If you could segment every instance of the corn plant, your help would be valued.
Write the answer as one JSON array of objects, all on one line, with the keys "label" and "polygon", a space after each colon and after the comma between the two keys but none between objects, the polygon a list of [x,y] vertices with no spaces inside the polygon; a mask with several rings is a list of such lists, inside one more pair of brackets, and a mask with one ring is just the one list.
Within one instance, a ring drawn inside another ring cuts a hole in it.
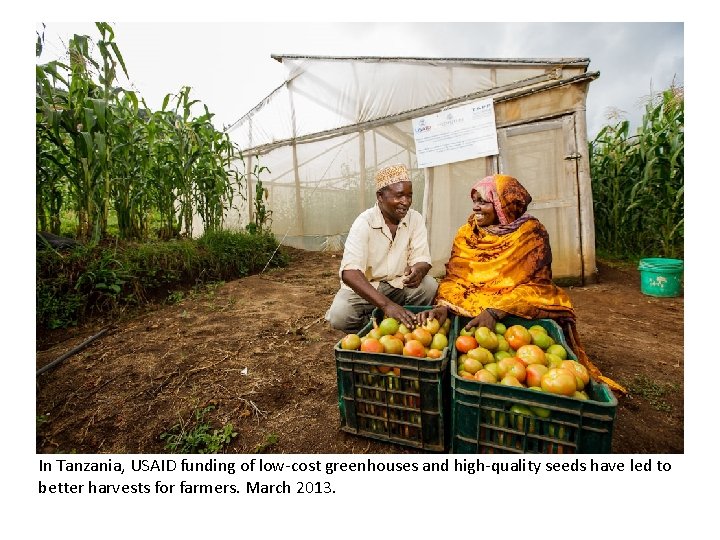
[{"label": "corn plant", "polygon": [[[113,29],[106,23],[96,23],[102,37],[98,44],[102,59],[102,65],[91,57],[88,36],[75,35],[69,42],[69,65],[58,62],[53,62],[36,70],[36,100],[37,124],[40,124],[38,136],[55,146],[58,154],[65,157],[68,165],[65,170],[70,192],[78,219],[78,238],[98,241],[105,233],[109,208],[110,156],[111,139],[108,127],[112,114],[110,104],[114,99],[117,90],[113,87],[118,63],[127,75],[123,60],[113,39]],[[93,80],[93,71],[99,73],[98,82]],[[67,78],[63,75],[63,71],[70,73]]]},{"label": "corn plant", "polygon": [[260,174],[264,172],[270,172],[266,166],[260,166],[256,163],[250,176],[255,179],[255,195],[253,201],[254,213],[253,211],[254,222],[248,223],[246,230],[251,233],[264,233],[270,231],[272,220],[272,211],[267,209],[266,202],[269,196],[268,189],[264,187],[260,178]]},{"label": "corn plant", "polygon": [[120,95],[116,104],[112,128],[115,143],[112,150],[110,196],[117,219],[119,237],[123,239],[142,239],[148,236],[150,227],[149,219],[154,210],[150,196],[152,178],[149,172],[151,158],[148,151],[147,121],[144,117],[147,108],[141,109],[134,92]]},{"label": "corn plant", "polygon": [[[207,231],[220,228],[236,191],[242,196],[244,177],[234,163],[242,163],[242,156],[227,134],[217,131],[211,122],[213,115],[206,106],[198,118],[192,113],[201,102],[190,98],[190,87],[184,87],[176,94],[167,94],[160,111],[151,111],[134,93],[117,86],[118,69],[127,76],[127,69],[108,23],[95,23],[102,37],[95,45],[101,58],[95,60],[89,36],[74,35],[69,41],[67,62],[53,61],[36,67],[36,215],[38,228],[59,234],[60,214],[70,209],[77,218],[77,237],[95,243],[107,235],[110,212],[117,217],[119,238],[142,239],[148,237],[150,215],[160,215],[160,238],[175,238],[182,232],[187,236],[192,235],[193,216],[198,213]],[[42,52],[43,36],[38,34],[37,55]]]},{"label": "corn plant", "polygon": [[600,252],[623,258],[638,258],[646,256],[681,257],[683,252],[684,234],[684,102],[682,90],[672,86],[657,98],[648,100],[642,124],[634,136],[629,136],[629,122],[623,121],[613,126],[605,126],[590,144],[591,170],[594,204],[596,243]]}]

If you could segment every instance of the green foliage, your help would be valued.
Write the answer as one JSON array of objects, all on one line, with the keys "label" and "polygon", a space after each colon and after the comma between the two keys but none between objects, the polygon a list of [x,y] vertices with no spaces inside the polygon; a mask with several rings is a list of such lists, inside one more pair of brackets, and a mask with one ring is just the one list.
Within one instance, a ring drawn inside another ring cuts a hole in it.
[{"label": "green foliage", "polygon": [[[204,104],[190,97],[190,87],[182,87],[177,94],[167,94],[161,111],[151,111],[135,92],[120,87],[117,78],[119,70],[129,76],[110,24],[95,23],[101,37],[94,44],[87,35],[75,35],[68,42],[69,63],[54,61],[36,66],[36,218],[38,229],[60,234],[60,216],[70,210],[76,220],[74,237],[96,243],[107,236],[111,210],[116,215],[118,236],[123,239],[147,239],[150,233],[150,217],[157,213],[161,219],[159,236],[166,239],[177,237],[182,230],[186,237],[192,236],[192,217],[197,212],[207,231],[220,228],[235,196],[243,197],[244,176],[240,171],[242,156],[227,134],[216,130],[211,123],[213,115]],[[42,52],[44,35],[38,33],[36,51]],[[193,115],[197,107],[202,109],[200,116]]]},{"label": "green foliage", "polygon": [[128,306],[141,305],[159,296],[176,300],[181,299],[179,288],[192,288],[198,285],[238,278],[262,271],[267,267],[287,266],[288,257],[280,252],[277,240],[270,234],[253,235],[244,232],[217,231],[208,233],[198,240],[185,239],[139,243],[133,242],[109,242],[86,246],[82,245],[63,253],[52,250],[38,250],[36,257],[36,322],[39,327],[56,328],[74,325],[95,314],[113,314]]},{"label": "green foliage", "polygon": [[182,291],[174,291],[170,293],[169,292],[167,299],[168,303],[176,304],[177,303],[181,302],[185,297],[185,293]]},{"label": "green foliage", "polygon": [[226,424],[220,429],[214,428],[209,422],[205,420],[205,416],[215,408],[211,405],[200,409],[196,409],[189,419],[180,421],[171,427],[169,431],[161,434],[160,439],[165,441],[165,450],[171,453],[190,454],[216,454],[221,452],[237,435],[231,423]]},{"label": "green foliage", "polygon": [[681,88],[670,87],[659,98],[648,100],[642,125],[635,136],[629,136],[629,125],[626,120],[614,126],[605,126],[589,146],[590,151],[597,252],[611,257],[626,258],[658,257],[681,258],[684,250],[684,96]]},{"label": "green foliage", "polygon": [[48,423],[50,419],[49,417],[49,413],[45,413],[47,414],[37,415],[36,413],[36,430],[39,430],[44,424]]},{"label": "green foliage", "polygon": [[245,275],[262,270],[266,265],[270,267],[287,266],[287,258],[277,250],[277,241],[271,233],[253,234],[223,230],[206,232],[199,240],[199,244],[209,252],[210,256],[206,270],[218,279],[227,279],[237,275]]},{"label": "green foliage", "polygon": [[257,454],[266,452],[270,448],[276,445],[279,441],[279,435],[272,433],[274,434],[269,434],[265,437],[264,441],[258,444],[254,449],[253,453]]},{"label": "green foliage", "polygon": [[[167,94],[160,111],[152,111],[134,92],[118,86],[117,73],[129,74],[109,23],[95,23],[101,38],[93,43],[88,35],[75,35],[68,41],[67,62],[53,61],[36,66],[36,221],[38,229],[77,238],[85,245],[63,254],[45,249],[37,253],[36,291],[37,325],[52,328],[73,325],[96,313],[111,313],[126,306],[142,304],[151,296],[213,280],[237,278],[264,269],[266,265],[286,264],[273,237],[262,227],[254,234],[223,233],[216,239],[191,240],[193,217],[198,214],[208,235],[219,231],[236,195],[244,198],[242,156],[227,134],[213,128],[213,114],[198,100],[190,97],[190,87],[182,87],[177,94]],[[38,32],[36,50],[38,57],[43,49],[44,35]],[[257,179],[266,168],[256,166],[252,174]],[[262,224],[266,224],[269,212],[259,214]],[[120,240],[108,243],[113,234]],[[167,242],[148,241],[156,237]]]},{"label": "green foliage", "polygon": [[267,209],[265,203],[269,196],[268,188],[264,188],[259,176],[263,172],[270,172],[267,167],[255,165],[250,179],[254,178],[256,183],[255,188],[255,195],[253,203],[254,211],[254,222],[249,223],[246,227],[247,231],[253,234],[268,232],[272,221],[272,211]]},{"label": "green foliage", "polygon": [[82,295],[64,290],[63,283],[59,280],[55,282],[49,281],[37,283],[36,294],[36,303],[37,325],[51,329],[63,328],[77,325],[85,304],[85,300]]}]

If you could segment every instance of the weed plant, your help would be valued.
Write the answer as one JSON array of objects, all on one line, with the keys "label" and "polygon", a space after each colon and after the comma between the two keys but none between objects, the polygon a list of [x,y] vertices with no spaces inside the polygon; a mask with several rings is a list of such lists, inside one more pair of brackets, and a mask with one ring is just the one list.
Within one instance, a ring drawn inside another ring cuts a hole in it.
[{"label": "weed plant", "polygon": [[231,423],[226,424],[220,429],[213,428],[211,424],[204,418],[215,408],[211,405],[203,408],[196,409],[190,419],[181,420],[167,431],[160,435],[160,439],[165,443],[164,449],[170,453],[191,454],[216,454],[222,452],[237,434],[234,430]]},{"label": "weed plant", "polygon": [[652,407],[659,411],[669,412],[673,409],[663,398],[668,394],[678,390],[677,386],[669,383],[658,383],[643,375],[637,375],[629,385],[631,393],[646,398]]}]

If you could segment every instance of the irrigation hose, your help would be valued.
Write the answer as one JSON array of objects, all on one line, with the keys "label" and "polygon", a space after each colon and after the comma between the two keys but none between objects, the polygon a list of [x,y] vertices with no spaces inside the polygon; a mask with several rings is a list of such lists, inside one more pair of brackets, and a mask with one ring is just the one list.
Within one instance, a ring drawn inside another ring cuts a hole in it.
[{"label": "irrigation hose", "polygon": [[109,326],[104,328],[99,332],[64,354],[36,371],[36,376],[49,370],[58,365],[65,360],[88,346],[93,341],[99,338],[112,328]]}]

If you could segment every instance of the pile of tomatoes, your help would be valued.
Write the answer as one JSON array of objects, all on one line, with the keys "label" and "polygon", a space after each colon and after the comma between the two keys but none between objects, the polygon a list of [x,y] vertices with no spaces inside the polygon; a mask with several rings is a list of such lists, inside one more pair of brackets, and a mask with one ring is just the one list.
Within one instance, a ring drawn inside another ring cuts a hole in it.
[{"label": "pile of tomatoes", "polygon": [[421,326],[417,327],[411,331],[405,325],[401,324],[394,318],[386,317],[362,337],[353,333],[345,335],[340,342],[340,348],[348,350],[357,350],[370,353],[382,353],[409,356],[420,358],[437,359],[442,358],[449,343],[448,338],[451,322],[448,318],[441,326],[437,319],[428,320]]},{"label": "pile of tomatoes", "polygon": [[500,322],[495,325],[494,331],[484,327],[467,329],[463,328],[453,343],[459,353],[457,370],[458,376],[480,382],[528,388],[535,390],[582,399],[589,399],[584,387],[589,384],[590,376],[586,368],[575,360],[568,358],[568,350],[560,343],[556,343],[543,326],[538,324],[527,327],[518,324],[507,327]]}]

